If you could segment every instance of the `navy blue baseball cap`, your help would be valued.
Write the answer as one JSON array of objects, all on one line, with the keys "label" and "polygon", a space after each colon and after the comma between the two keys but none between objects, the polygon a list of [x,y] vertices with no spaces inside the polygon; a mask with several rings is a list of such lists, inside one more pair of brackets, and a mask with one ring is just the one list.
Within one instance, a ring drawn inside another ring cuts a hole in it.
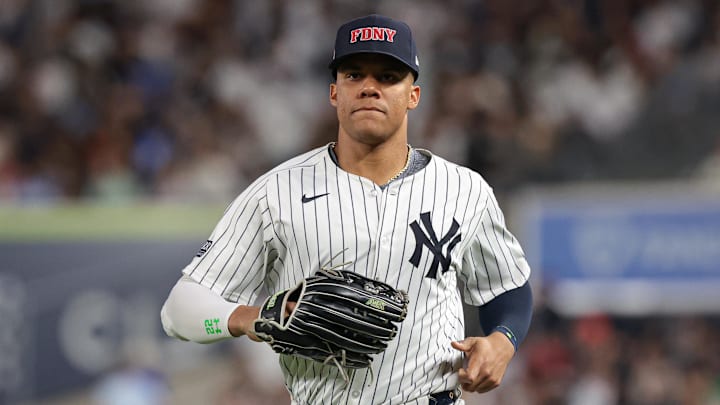
[{"label": "navy blue baseball cap", "polygon": [[416,81],[419,74],[419,62],[416,45],[410,27],[405,23],[380,15],[374,14],[352,20],[340,26],[337,32],[333,57],[329,65],[330,69],[335,72],[342,59],[350,55],[362,53],[374,53],[388,55],[398,60],[407,66],[412,72]]}]

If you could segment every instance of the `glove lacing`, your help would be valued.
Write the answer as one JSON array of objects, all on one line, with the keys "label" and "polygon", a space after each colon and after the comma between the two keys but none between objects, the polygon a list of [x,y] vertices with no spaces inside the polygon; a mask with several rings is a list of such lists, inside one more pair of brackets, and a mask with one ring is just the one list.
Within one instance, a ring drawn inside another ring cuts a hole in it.
[{"label": "glove lacing", "polygon": [[[349,388],[350,378],[347,372],[346,361],[346,349],[341,349],[331,354],[326,357],[326,358],[323,362],[326,366],[331,360],[334,364],[333,365],[337,367],[345,383],[344,389]],[[368,385],[372,384],[374,381],[374,373],[371,365],[368,369],[370,374],[370,381]],[[325,343],[329,351],[331,350],[330,345]],[[338,361],[338,357],[340,357],[340,361]]]},{"label": "glove lacing", "polygon": [[[332,361],[333,365],[337,367],[345,383],[344,389],[349,388],[350,378],[347,372],[346,359],[346,349],[341,349],[327,356],[323,363],[326,365]],[[332,266],[330,266],[333,260],[348,249],[345,249],[334,256],[327,262],[321,266],[320,270],[326,272],[330,272],[339,268],[343,268],[354,263],[351,261]],[[368,367],[370,374],[370,385],[374,380],[374,374],[372,366]],[[329,344],[325,343],[327,348],[331,353],[331,348]]]},{"label": "glove lacing", "polygon": [[[346,361],[346,353],[345,349],[341,349],[327,356],[323,363],[327,365],[331,360],[334,364],[333,365],[337,367],[347,387],[349,385],[350,379],[347,372]],[[328,350],[331,350],[330,345],[325,343]],[[340,357],[340,361],[338,361],[338,357]]]},{"label": "glove lacing", "polygon": [[333,266],[329,266],[331,265],[333,260],[346,251],[350,249],[346,248],[335,255],[329,259],[330,260],[320,267],[320,270],[325,272],[332,271],[339,268],[343,268],[344,267],[352,264],[354,262],[350,261]]}]

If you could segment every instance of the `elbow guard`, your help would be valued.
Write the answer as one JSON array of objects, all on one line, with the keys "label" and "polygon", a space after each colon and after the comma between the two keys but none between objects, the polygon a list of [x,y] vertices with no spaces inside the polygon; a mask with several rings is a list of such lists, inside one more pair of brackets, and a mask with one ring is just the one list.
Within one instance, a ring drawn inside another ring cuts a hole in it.
[{"label": "elbow guard", "polygon": [[183,277],[176,284],[171,291],[161,310],[160,316],[163,327],[167,335],[182,340],[200,343],[210,343],[232,337],[228,328],[228,319],[239,304],[227,301],[208,288],[201,285],[190,279]]}]

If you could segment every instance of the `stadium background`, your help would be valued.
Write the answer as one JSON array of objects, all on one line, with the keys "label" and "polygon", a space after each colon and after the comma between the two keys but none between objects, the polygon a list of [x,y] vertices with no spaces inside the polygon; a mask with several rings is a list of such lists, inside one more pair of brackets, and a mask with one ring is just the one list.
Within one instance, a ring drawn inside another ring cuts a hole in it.
[{"label": "stadium background", "polygon": [[[347,19],[374,11],[393,16],[414,26],[421,59],[422,104],[411,116],[410,143],[480,171],[493,185],[533,267],[537,303],[531,333],[509,369],[503,386],[489,395],[468,397],[468,404],[567,404],[720,405],[720,133],[720,6],[716,0],[653,0],[417,1],[277,0],[258,2],[235,0],[0,0],[0,404],[287,404],[272,352],[241,339],[208,347],[173,341],[162,335],[157,311],[182,267],[194,255],[229,201],[255,177],[290,156],[333,139],[336,131],[334,112],[327,102],[328,62],[336,25]],[[468,333],[477,333],[477,321],[468,316]]]}]

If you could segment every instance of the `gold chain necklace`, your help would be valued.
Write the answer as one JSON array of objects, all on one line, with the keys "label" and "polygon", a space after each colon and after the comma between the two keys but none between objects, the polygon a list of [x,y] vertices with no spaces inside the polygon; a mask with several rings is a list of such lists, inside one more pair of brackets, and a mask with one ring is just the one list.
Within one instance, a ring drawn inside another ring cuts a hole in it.
[{"label": "gold chain necklace", "polygon": [[406,171],[409,165],[412,149],[412,148],[408,143],[408,149],[406,161],[404,167],[397,173],[388,180],[385,184],[387,184],[395,180],[402,174]]},{"label": "gold chain necklace", "polygon": [[[412,148],[410,144],[407,145],[408,149],[408,150],[405,164],[403,168],[388,180],[388,181],[384,183],[387,184],[395,180],[402,174],[406,171],[409,165],[411,156]],[[335,150],[336,144],[336,142],[332,142],[332,149]]]}]

